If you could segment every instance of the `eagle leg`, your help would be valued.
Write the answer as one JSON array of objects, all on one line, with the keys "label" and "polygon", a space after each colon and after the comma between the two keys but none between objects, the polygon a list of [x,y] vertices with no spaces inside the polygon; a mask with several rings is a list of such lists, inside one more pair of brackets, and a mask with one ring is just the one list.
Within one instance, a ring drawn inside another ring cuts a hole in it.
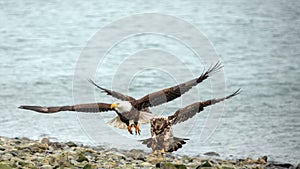
[{"label": "eagle leg", "polygon": [[135,127],[135,133],[136,135],[139,134],[139,136],[141,131],[139,125],[137,124],[133,127]]},{"label": "eagle leg", "polygon": [[129,125],[128,127],[127,125],[127,129],[130,134],[133,134],[132,129],[133,128]]}]

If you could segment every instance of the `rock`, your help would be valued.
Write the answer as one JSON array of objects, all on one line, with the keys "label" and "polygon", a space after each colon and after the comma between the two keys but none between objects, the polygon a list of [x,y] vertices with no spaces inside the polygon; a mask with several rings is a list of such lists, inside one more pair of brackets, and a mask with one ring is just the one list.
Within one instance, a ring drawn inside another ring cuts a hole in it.
[{"label": "rock", "polygon": [[64,146],[60,143],[58,142],[51,142],[50,141],[49,146],[51,146],[51,148],[56,149],[60,149]]},{"label": "rock", "polygon": [[78,156],[77,160],[75,161],[80,162],[86,161],[89,162],[89,161],[81,152]]},{"label": "rock", "polygon": [[19,152],[17,150],[13,150],[10,152],[12,156],[16,157],[19,156]]},{"label": "rock", "polygon": [[1,161],[8,161],[14,156],[9,153],[7,153],[0,156]]},{"label": "rock", "polygon": [[187,167],[185,165],[181,164],[175,164],[175,167],[178,169],[187,169]]},{"label": "rock", "polygon": [[219,168],[224,169],[235,169],[235,167],[230,165],[223,165]]},{"label": "rock", "polygon": [[152,164],[148,162],[144,162],[140,164],[144,167],[148,167],[152,166]]},{"label": "rock", "polygon": [[177,165],[179,164],[167,163],[161,163],[158,165],[156,165],[156,167],[159,166],[159,168],[164,169],[186,169],[187,167],[185,165],[181,164]]},{"label": "rock", "polygon": [[41,169],[52,169],[52,166],[50,165],[45,165],[41,166]]},{"label": "rock", "polygon": [[25,141],[32,141],[27,137],[22,137],[22,140]]},{"label": "rock", "polygon": [[267,162],[267,156],[262,156],[264,157],[259,157],[257,161],[255,162],[258,164],[266,164]]},{"label": "rock", "polygon": [[0,146],[0,151],[5,151],[5,148],[2,146]]},{"label": "rock", "polygon": [[44,151],[49,149],[48,145],[41,143],[35,143],[29,146],[29,147],[32,152],[36,153],[40,153],[44,152]]},{"label": "rock", "polygon": [[212,167],[213,166],[211,162],[207,160],[204,162],[204,163],[197,167],[197,169],[204,167]]},{"label": "rock", "polygon": [[204,154],[204,155],[209,156],[215,156],[219,157],[220,155],[218,153],[214,152],[207,152],[205,153]]},{"label": "rock", "polygon": [[9,167],[11,166],[5,162],[0,162],[0,169],[11,169],[13,167]]},{"label": "rock", "polygon": [[77,144],[73,143],[75,142],[70,141],[66,143],[67,146],[72,147],[77,147]]},{"label": "rock", "polygon": [[126,160],[126,156],[124,154],[117,152],[115,153],[114,154],[114,158],[118,160],[123,160],[121,159]]},{"label": "rock", "polygon": [[35,166],[36,165],[32,162],[26,161],[19,161],[19,165],[23,167],[21,168],[34,168]]},{"label": "rock", "polygon": [[97,169],[97,166],[95,165],[87,164],[82,168],[85,169]]},{"label": "rock", "polygon": [[[199,168],[225,169],[246,168],[259,169],[268,168],[266,169],[276,168],[280,169],[287,168],[293,168],[293,165],[286,163],[279,163],[268,161],[267,156],[260,157],[256,161],[250,158],[244,159],[234,159],[234,157],[225,160],[217,159],[208,159],[207,157],[199,156],[194,157],[186,156],[181,156],[174,154],[166,154],[162,155],[145,153],[144,151],[136,149],[130,151],[126,151],[115,149],[106,149],[102,147],[93,147],[78,145],[72,142],[62,143],[56,142],[51,142],[46,137],[39,141],[36,141],[24,139],[16,139],[4,138],[0,136],[0,169],[17,168],[47,169],[56,168],[81,168],[85,169],[108,168],[153,168],[172,169]],[[206,152],[205,156],[220,156],[214,152]],[[300,169],[300,164],[295,168]]]},{"label": "rock", "polygon": [[285,168],[293,168],[295,167],[291,164],[287,163],[273,163],[273,166]]},{"label": "rock", "polygon": [[185,156],[182,157],[182,161],[186,163],[190,163],[193,162],[193,158],[190,157],[185,155]]},{"label": "rock", "polygon": [[268,160],[267,161],[268,157],[266,156],[262,156],[264,157],[261,157],[266,163]]},{"label": "rock", "polygon": [[140,160],[145,161],[145,154],[142,150],[132,149],[134,150],[130,150],[128,154],[128,156],[133,158],[135,160]]},{"label": "rock", "polygon": [[43,138],[41,141],[41,143],[48,145],[49,145],[50,142],[48,138]]},{"label": "rock", "polygon": [[88,161],[84,161],[80,163],[78,163],[74,166],[81,168],[82,168],[90,163],[86,162]]},{"label": "rock", "polygon": [[252,164],[253,163],[255,163],[255,160],[251,159],[253,158],[247,157],[244,162]]},{"label": "rock", "polygon": [[159,155],[150,154],[147,158],[147,162],[149,162],[153,164],[156,164],[161,162],[165,162],[166,159],[163,157],[165,156]]}]

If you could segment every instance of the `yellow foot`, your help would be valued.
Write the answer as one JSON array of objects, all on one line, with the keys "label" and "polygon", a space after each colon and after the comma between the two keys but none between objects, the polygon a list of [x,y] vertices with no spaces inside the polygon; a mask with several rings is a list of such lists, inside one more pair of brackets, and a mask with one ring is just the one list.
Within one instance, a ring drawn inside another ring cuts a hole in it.
[{"label": "yellow foot", "polygon": [[127,126],[127,129],[130,134],[133,134],[132,129],[132,127],[131,126]]},{"label": "yellow foot", "polygon": [[138,133],[140,136],[141,131],[139,125],[138,124],[134,126],[135,128],[135,132],[136,136]]}]

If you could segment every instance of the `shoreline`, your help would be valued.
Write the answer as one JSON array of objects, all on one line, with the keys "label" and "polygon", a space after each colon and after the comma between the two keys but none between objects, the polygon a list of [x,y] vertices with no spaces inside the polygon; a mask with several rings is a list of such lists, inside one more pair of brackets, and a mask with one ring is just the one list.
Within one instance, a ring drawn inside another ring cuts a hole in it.
[{"label": "shoreline", "polygon": [[106,168],[171,168],[208,168],[232,169],[239,168],[254,168],[258,169],[265,168],[295,168],[300,169],[300,164],[297,166],[287,163],[280,163],[268,160],[266,156],[255,159],[248,158],[244,159],[225,160],[217,157],[217,153],[211,152],[210,157],[207,156],[203,157],[181,156],[171,154],[161,155],[154,155],[138,149],[133,149],[129,151],[114,149],[116,148],[108,149],[102,146],[92,146],[78,145],[73,142],[51,142],[47,137],[40,140],[31,140],[27,138],[9,138],[0,136],[0,168],[34,168],[38,169],[65,168],[83,168],[87,169]]}]

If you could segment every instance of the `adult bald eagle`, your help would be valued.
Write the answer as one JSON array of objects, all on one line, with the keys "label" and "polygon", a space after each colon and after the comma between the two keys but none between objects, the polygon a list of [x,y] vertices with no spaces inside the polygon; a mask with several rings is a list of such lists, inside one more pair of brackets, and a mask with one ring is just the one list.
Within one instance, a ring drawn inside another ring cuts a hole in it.
[{"label": "adult bald eagle", "polygon": [[239,94],[240,93],[240,89],[239,89],[232,94],[228,96],[223,98],[207,100],[203,102],[197,102],[176,111],[173,115],[165,117],[160,117],[154,118],[150,120],[151,126],[151,138],[143,140],[140,140],[142,143],[147,145],[147,147],[152,148],[153,152],[159,152],[163,153],[168,152],[172,152],[177,150],[183,147],[181,146],[187,142],[185,141],[190,139],[174,137],[173,134],[172,126],[178,123],[184,122],[198,113],[204,110],[204,107],[220,102],[226,99],[228,99]]},{"label": "adult bald eagle", "polygon": [[103,103],[99,103],[81,104],[70,106],[49,107],[33,106],[21,106],[18,108],[31,110],[36,111],[42,113],[55,113],[61,111],[66,111],[89,112],[101,112],[114,110],[118,114],[118,118],[114,119],[109,123],[114,124],[115,127],[123,128],[121,124],[117,122],[120,121],[127,126],[126,127],[130,134],[132,134],[132,127],[136,128],[135,129],[135,133],[139,135],[141,131],[139,126],[139,122],[144,123],[148,123],[150,119],[154,117],[148,108],[162,104],[173,100],[179,97],[201,82],[206,79],[214,73],[220,70],[223,67],[219,61],[215,65],[210,67],[207,71],[203,73],[198,77],[184,83],[155,92],[147,95],[139,99],[134,98],[115,91],[109,90],[99,86],[91,80],[89,81],[93,84],[98,88],[115,98],[120,99],[115,102],[111,104]]}]

